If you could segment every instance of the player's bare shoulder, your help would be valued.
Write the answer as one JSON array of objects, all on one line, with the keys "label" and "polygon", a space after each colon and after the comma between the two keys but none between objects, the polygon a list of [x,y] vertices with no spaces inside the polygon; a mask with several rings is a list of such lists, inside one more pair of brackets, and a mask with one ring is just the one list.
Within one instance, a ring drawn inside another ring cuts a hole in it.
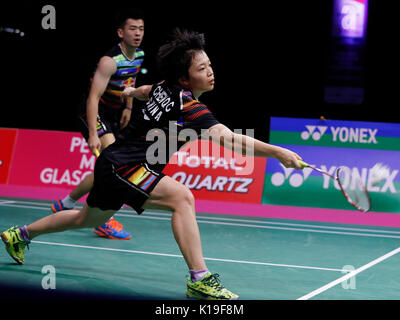
[{"label": "player's bare shoulder", "polygon": [[98,72],[105,75],[110,75],[114,74],[117,70],[117,65],[115,61],[115,60],[108,56],[103,56],[99,61],[97,67],[96,72]]}]

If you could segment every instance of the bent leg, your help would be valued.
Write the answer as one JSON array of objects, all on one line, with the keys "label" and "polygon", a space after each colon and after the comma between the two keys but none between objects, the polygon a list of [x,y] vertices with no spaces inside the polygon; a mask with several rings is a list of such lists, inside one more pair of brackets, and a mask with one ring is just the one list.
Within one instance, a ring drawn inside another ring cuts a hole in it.
[{"label": "bent leg", "polygon": [[100,137],[101,147],[101,151],[108,147],[110,144],[114,143],[116,139],[115,138],[114,134],[110,133],[107,133]]},{"label": "bent leg", "polygon": [[[93,186],[94,178],[94,174],[92,173],[85,176],[85,177],[72,191],[70,194],[71,199],[75,200],[76,201],[78,200],[88,193],[89,193]],[[100,137],[101,145],[101,149],[103,150],[106,148],[115,141],[115,136],[111,133],[107,133]]]},{"label": "bent leg", "polygon": [[93,186],[94,179],[94,175],[95,174],[91,173],[87,175],[86,175],[76,187],[71,191],[70,196],[73,200],[77,201],[86,194],[89,193]]},{"label": "bent leg", "polygon": [[155,209],[172,210],[173,213],[171,221],[173,233],[177,243],[190,270],[201,270],[206,269],[205,262],[203,256],[199,229],[197,223],[194,202],[194,198],[190,190],[182,184],[167,176],[164,176],[151,193],[149,198],[145,203],[144,208],[149,209]]},{"label": "bent leg", "polygon": [[104,211],[98,208],[93,208],[85,204],[81,210],[67,210],[58,212],[38,220],[27,226],[28,231],[31,239],[43,234],[60,232],[72,229],[96,227],[105,223],[116,211],[114,210],[110,210]]}]

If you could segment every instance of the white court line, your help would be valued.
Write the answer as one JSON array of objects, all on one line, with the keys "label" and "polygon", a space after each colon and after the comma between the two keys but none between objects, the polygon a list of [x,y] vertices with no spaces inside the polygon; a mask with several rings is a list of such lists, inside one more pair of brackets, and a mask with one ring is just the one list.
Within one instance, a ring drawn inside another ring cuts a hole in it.
[{"label": "white court line", "polygon": [[[379,234],[377,233],[381,232],[399,234],[396,232],[362,229],[355,229],[353,228],[348,230],[356,230],[370,232],[376,232],[374,233],[346,232],[342,231],[332,231],[324,230],[308,229],[287,227],[267,226],[254,224],[234,223],[223,222],[215,221],[208,221],[201,219],[196,220],[198,223],[213,224],[233,226],[244,227],[278,230],[305,232],[342,235],[359,236],[369,237],[386,238],[399,239],[400,236]],[[166,218],[150,216],[142,215],[125,214],[117,213],[116,216],[122,216],[132,218],[146,219],[155,220],[165,220],[169,222],[170,218]],[[49,207],[31,206],[22,205],[13,203],[1,203],[0,201],[0,206],[4,206],[13,207],[33,209],[43,210],[50,211]],[[301,226],[303,225],[290,224],[286,224],[292,226]],[[159,213],[165,216],[169,214]],[[324,228],[320,226],[316,226],[316,228]],[[344,231],[349,229],[343,228]],[[203,218],[207,220],[207,217]],[[326,227],[329,229],[331,227]]]},{"label": "white court line", "polygon": [[[151,255],[172,257],[183,258],[183,255],[161,253],[153,252],[142,251],[122,249],[111,248],[80,245],[61,243],[41,241],[31,241],[31,243],[43,244],[50,245],[70,247],[99,250],[108,251],[121,252],[130,253]],[[204,257],[204,260],[234,263],[260,265],[282,267],[293,268],[306,269],[341,272],[345,272],[347,270],[339,269],[307,266],[295,265],[281,264],[277,264],[265,262],[258,262],[238,260],[227,259],[211,258]]]},{"label": "white court line", "polygon": [[[357,228],[341,227],[336,226],[316,225],[300,223],[278,222],[245,219],[241,218],[236,218],[214,217],[198,215],[197,216],[198,221],[203,219],[210,220],[223,221],[246,222],[257,224],[277,225],[288,226],[302,227],[307,228],[317,229],[340,230],[350,231],[367,232],[376,233],[399,234],[400,236],[400,231],[394,231],[374,229]],[[121,216],[131,218],[135,218],[140,217],[149,218],[146,216],[161,216],[170,217],[173,215],[167,212],[151,211],[147,211],[144,215],[138,216],[134,210],[125,207],[119,211],[114,215]],[[12,201],[4,200],[6,204],[8,202],[13,204],[15,203],[30,204],[39,205],[34,207],[26,206],[21,206],[21,207],[37,209],[49,210],[51,203],[46,204],[44,203],[25,201]],[[76,206],[77,210],[83,206]],[[18,207],[18,205],[11,205],[15,207]],[[123,215],[123,212],[128,213]],[[0,204],[1,206],[1,199]]]},{"label": "white court line", "polygon": [[[379,234],[367,233],[345,232],[339,231],[319,230],[311,229],[293,228],[270,226],[257,225],[238,223],[233,223],[223,222],[209,221],[197,220],[198,223],[223,225],[232,226],[246,227],[264,229],[283,230],[287,231],[308,232],[314,233],[333,234],[343,235],[360,236],[370,237],[387,238],[400,239],[400,236]],[[159,217],[137,216],[132,216],[128,215],[118,214],[118,216],[124,216],[132,218],[146,219],[155,220],[161,220],[170,221],[170,218]]]},{"label": "white court line", "polygon": [[298,223],[278,222],[264,221],[256,220],[242,219],[238,218],[238,219],[229,218],[211,217],[197,216],[198,219],[203,218],[211,220],[232,221],[244,222],[248,222],[264,224],[277,225],[292,226],[309,228],[320,229],[342,230],[351,231],[382,233],[400,234],[400,231],[379,230],[371,229],[357,228],[341,227],[337,227],[322,225],[317,225]]},{"label": "white court line", "polygon": [[24,205],[12,203],[1,203],[0,201],[0,206],[14,207],[19,208],[35,209],[42,210],[46,210],[50,212],[48,213],[52,213],[49,207],[45,207],[35,206]]},{"label": "white court line", "polygon": [[9,200],[0,200],[0,204],[3,205],[4,204],[8,204],[15,203],[15,201]]},{"label": "white court line", "polygon": [[297,299],[298,300],[307,300],[325,291],[350,278],[351,278],[365,270],[370,268],[375,265],[383,261],[400,252],[400,247],[396,249],[370,262],[361,267],[356,269],[341,277],[329,283],[324,286],[309,293]]},{"label": "white court line", "polygon": [[[290,226],[310,228],[319,229],[344,230],[349,231],[370,232],[377,233],[381,233],[400,234],[400,231],[391,231],[387,230],[356,228],[343,227],[320,225],[306,224],[300,223],[278,222],[245,219],[241,218],[232,218],[214,217],[197,215],[197,220],[201,219],[221,221],[249,222],[251,223],[260,224],[277,225]],[[125,212],[129,214],[116,213],[117,217],[118,215],[128,217],[135,217],[136,213],[132,210],[121,209],[121,210],[117,212]],[[170,217],[173,215],[168,213],[153,211],[148,211],[145,215],[158,215]]]},{"label": "white court line", "polygon": [[[298,223],[280,222],[265,221],[236,218],[211,217],[207,216],[201,216],[197,215],[197,221],[204,219],[206,220],[225,221],[246,222],[260,224],[290,226],[318,229],[342,230],[351,231],[381,233],[400,234],[400,231],[379,230],[371,229],[357,228],[341,227],[337,227],[322,225],[302,224]],[[126,212],[129,214],[116,213],[117,216],[122,216],[130,218],[134,218],[137,217],[134,211],[125,210],[121,210],[117,212]],[[146,215],[151,215],[171,217],[173,215],[169,213],[158,212],[154,211],[146,212]]]},{"label": "white court line", "polygon": [[[380,233],[399,234],[400,236],[400,231],[394,231],[374,229],[355,228],[343,227],[320,225],[316,225],[300,223],[278,222],[245,219],[241,218],[235,218],[213,217],[207,216],[197,215],[197,219],[201,219],[221,221],[248,222],[258,224],[279,225],[300,227],[318,229],[339,230],[352,231],[365,232]],[[170,217],[173,215],[167,212],[151,211],[147,211],[144,215],[138,216],[134,210],[125,207],[117,211],[116,216],[121,216],[131,218],[135,218],[142,217],[147,218],[147,215],[152,216],[161,216]],[[14,207],[22,207],[27,208],[49,210],[51,203],[36,202],[28,201],[12,201],[4,200],[0,200],[0,205],[2,205],[2,201],[6,204],[9,203]],[[36,206],[23,206],[14,203],[29,204],[38,205]],[[76,208],[79,209],[83,207],[79,204]],[[128,214],[120,213],[124,212]]]}]

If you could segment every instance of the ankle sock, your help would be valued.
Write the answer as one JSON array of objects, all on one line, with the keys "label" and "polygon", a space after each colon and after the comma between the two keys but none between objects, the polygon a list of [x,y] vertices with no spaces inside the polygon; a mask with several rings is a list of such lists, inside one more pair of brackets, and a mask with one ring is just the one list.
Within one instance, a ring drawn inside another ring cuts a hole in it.
[{"label": "ankle sock", "polygon": [[23,240],[28,241],[30,240],[29,233],[27,229],[27,227],[25,224],[23,227],[19,228],[20,232],[21,232],[21,236]]},{"label": "ankle sock", "polygon": [[72,199],[68,194],[63,200],[62,198],[62,202],[65,208],[74,208],[76,203],[76,200]]},{"label": "ankle sock", "polygon": [[209,272],[207,268],[203,270],[196,270],[198,271],[193,270],[189,270],[190,275],[191,277],[191,281],[194,282],[201,280],[204,276],[206,274]]}]

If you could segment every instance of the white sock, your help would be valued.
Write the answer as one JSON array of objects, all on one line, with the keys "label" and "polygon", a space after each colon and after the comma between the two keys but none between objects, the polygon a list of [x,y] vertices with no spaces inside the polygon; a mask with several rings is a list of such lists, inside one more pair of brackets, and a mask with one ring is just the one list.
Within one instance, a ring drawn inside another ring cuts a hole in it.
[{"label": "white sock", "polygon": [[76,203],[76,200],[73,200],[68,194],[63,200],[62,198],[62,202],[64,206],[64,207],[69,208],[74,208]]}]

